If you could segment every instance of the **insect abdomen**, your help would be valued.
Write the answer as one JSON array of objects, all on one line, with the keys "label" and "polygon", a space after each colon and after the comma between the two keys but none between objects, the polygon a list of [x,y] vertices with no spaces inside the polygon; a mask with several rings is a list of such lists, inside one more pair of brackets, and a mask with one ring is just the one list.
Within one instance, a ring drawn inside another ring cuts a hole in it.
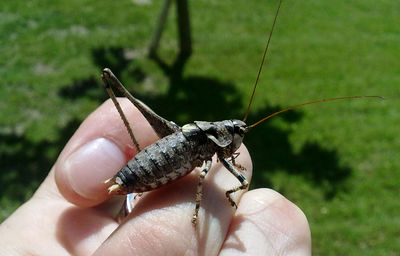
[{"label": "insect abdomen", "polygon": [[213,144],[204,136],[195,136],[185,137],[182,132],[177,132],[163,138],[147,147],[136,155],[133,159],[114,176],[114,180],[121,185],[121,194],[136,192],[142,192],[151,190],[159,187],[189,173],[194,168],[202,165],[203,161],[212,157],[215,152]]}]

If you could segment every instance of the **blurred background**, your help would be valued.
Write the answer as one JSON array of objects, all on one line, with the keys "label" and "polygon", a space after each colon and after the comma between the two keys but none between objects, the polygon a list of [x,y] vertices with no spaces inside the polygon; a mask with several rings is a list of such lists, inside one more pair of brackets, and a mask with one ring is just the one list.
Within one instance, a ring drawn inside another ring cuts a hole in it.
[{"label": "blurred background", "polygon": [[[185,62],[178,59],[178,35],[175,6],[173,1],[158,51],[158,58],[148,59],[148,50],[163,3],[155,0],[135,0],[107,1],[101,0],[41,1],[3,0],[0,11],[0,222],[30,197],[47,174],[63,147],[85,117],[107,99],[100,77],[102,67],[110,67],[131,92],[162,116],[181,125],[194,120],[243,119],[278,1],[221,1],[207,0],[189,1],[193,53]],[[255,164],[252,188],[267,187],[277,190],[300,207],[310,221],[314,255],[397,255],[400,250],[400,140],[397,129],[400,121],[400,9],[397,1],[356,0],[344,1],[323,0],[297,1],[289,0],[283,2],[267,59],[248,120],[252,123],[273,112],[289,106],[321,98],[357,95],[384,95],[388,100],[364,99],[340,101],[308,106],[280,115],[258,126],[244,139]]]}]

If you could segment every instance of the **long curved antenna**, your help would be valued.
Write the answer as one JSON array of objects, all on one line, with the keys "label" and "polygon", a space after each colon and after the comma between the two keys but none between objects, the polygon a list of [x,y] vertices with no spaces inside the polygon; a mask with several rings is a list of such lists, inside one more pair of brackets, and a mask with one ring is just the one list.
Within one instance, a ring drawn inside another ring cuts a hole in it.
[{"label": "long curved antenna", "polygon": [[270,32],[266,45],[263,55],[262,59],[258,72],[255,83],[253,89],[250,99],[243,121],[247,121],[246,120],[248,116],[249,112],[255,93],[256,89],[260,76],[265,60],[266,56],[269,46],[274,29],[278,15],[282,1],[283,0],[280,0],[279,3],[274,19]]},{"label": "long curved antenna", "polygon": [[287,108],[274,113],[267,116],[255,123],[249,126],[249,128],[252,128],[257,125],[270,118],[279,114],[302,106],[318,103],[329,101],[340,100],[346,99],[363,98],[375,98],[386,99],[382,96],[348,96],[346,97],[328,98],[304,103],[293,106]]}]

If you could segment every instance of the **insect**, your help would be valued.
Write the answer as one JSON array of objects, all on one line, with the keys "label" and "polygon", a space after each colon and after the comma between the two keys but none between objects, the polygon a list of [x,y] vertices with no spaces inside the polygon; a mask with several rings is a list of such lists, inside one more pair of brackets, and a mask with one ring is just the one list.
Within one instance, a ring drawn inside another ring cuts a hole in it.
[{"label": "insect", "polygon": [[[217,122],[197,121],[185,125],[181,127],[176,124],[161,117],[139,100],[133,97],[109,69],[103,69],[102,78],[107,92],[114,103],[139,153],[134,157],[118,172],[104,183],[111,183],[108,189],[109,193],[118,194],[142,193],[156,189],[188,174],[196,167],[200,167],[205,163],[204,167],[200,174],[196,195],[196,203],[191,223],[196,227],[202,195],[202,184],[212,164],[211,157],[216,154],[218,159],[229,172],[239,181],[240,185],[226,191],[226,197],[232,207],[238,208],[231,195],[236,192],[247,188],[249,184],[241,172],[242,167],[235,162],[235,153],[241,144],[245,134],[255,126],[276,115],[289,110],[302,106],[327,101],[367,97],[381,97],[379,96],[356,96],[322,99],[301,104],[287,108],[267,116],[252,125],[246,125],[246,121],[255,92],[276,22],[282,0],[280,0],[268,39],[249,103],[243,120],[225,120]],[[112,89],[113,86],[134,104],[147,120],[161,139],[141,150],[139,145],[119,104]]]}]

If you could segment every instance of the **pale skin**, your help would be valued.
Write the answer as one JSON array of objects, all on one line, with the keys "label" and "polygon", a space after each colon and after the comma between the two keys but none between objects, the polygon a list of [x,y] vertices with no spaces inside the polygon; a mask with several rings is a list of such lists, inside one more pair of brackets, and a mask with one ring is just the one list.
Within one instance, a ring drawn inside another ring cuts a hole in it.
[{"label": "pale skin", "polygon": [[[132,213],[120,225],[113,219],[119,207],[116,197],[110,200],[107,190],[107,185],[102,182],[115,174],[136,151],[111,101],[107,101],[90,115],[83,123],[64,148],[48,176],[30,200],[23,205],[0,225],[0,255],[311,255],[311,239],[309,226],[306,217],[298,207],[278,193],[269,189],[260,189],[236,192],[234,198],[238,206],[236,213],[226,200],[225,191],[237,185],[238,181],[219,163],[214,162],[203,184],[203,195],[197,228],[193,228],[191,221],[194,207],[196,189],[199,173],[199,169],[175,182],[160,189],[147,193],[137,199]],[[135,108],[126,99],[119,99],[142,148],[155,141],[157,137],[147,122]],[[250,182],[252,171],[251,159],[246,148],[242,144],[239,157],[235,160],[247,169],[244,174]]]}]

